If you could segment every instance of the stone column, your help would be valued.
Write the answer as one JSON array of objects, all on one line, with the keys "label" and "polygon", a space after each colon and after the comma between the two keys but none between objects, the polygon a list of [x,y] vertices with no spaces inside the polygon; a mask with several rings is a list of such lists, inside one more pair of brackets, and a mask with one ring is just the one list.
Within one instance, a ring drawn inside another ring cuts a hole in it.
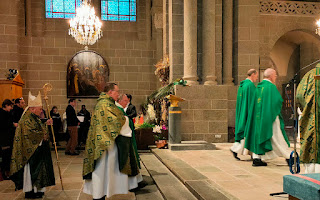
[{"label": "stone column", "polygon": [[187,80],[188,84],[191,85],[198,85],[197,66],[197,0],[184,0],[184,79]]},{"label": "stone column", "polygon": [[233,52],[232,51],[233,47],[232,46],[233,42],[232,40],[233,28],[232,30],[233,24],[233,0],[224,0],[223,3],[223,54],[223,84],[226,85],[234,85],[232,81],[233,81],[232,74],[232,56]]},{"label": "stone column", "polygon": [[146,37],[147,41],[150,41],[151,39],[151,4],[150,0],[146,0]]},{"label": "stone column", "polygon": [[217,83],[216,79],[215,58],[215,4],[215,0],[203,0],[202,10],[203,12],[202,16],[203,20],[202,44],[203,49],[202,53],[203,65],[203,69],[204,85],[216,85]]}]

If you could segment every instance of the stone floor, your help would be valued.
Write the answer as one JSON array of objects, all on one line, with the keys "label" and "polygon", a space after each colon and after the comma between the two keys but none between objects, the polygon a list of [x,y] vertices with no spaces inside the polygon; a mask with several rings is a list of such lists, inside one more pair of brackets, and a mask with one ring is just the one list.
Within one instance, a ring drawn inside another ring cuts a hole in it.
[{"label": "stone floor", "polygon": [[[271,197],[270,193],[282,192],[283,180],[283,175],[287,175],[291,174],[284,158],[279,158],[269,161],[267,167],[252,167],[252,161],[250,156],[240,156],[241,162],[234,159],[229,149],[233,145],[229,143],[223,144],[216,144],[218,150],[182,151],[156,150],[154,152],[167,166],[170,170],[178,176],[187,186],[189,180],[189,182],[195,181],[207,183],[214,189],[217,189],[227,196],[227,199],[259,200],[270,199],[287,199],[289,195],[282,195]],[[188,177],[183,171],[190,171]],[[198,193],[201,193],[202,189],[198,187]],[[204,176],[206,177],[201,177],[197,172],[198,172]],[[302,173],[304,170],[303,166],[301,166]]]},{"label": "stone floor", "polygon": [[[245,200],[256,199],[286,199],[287,195],[272,197],[268,194],[282,191],[282,176],[290,173],[284,159],[276,159],[269,162],[267,167],[251,167],[252,162],[249,156],[240,156],[242,161],[238,161],[233,158],[229,149],[232,144],[216,144],[219,150],[203,150],[183,151],[157,150],[159,155],[161,154],[167,157],[171,157],[175,162],[167,162],[167,166],[170,170],[166,170],[163,164],[159,161],[153,160],[157,158],[150,153],[141,156],[143,164],[141,172],[144,178],[150,184],[140,192],[123,195],[113,196],[111,199],[115,200],[120,199],[154,200],[163,199],[162,195],[167,199],[178,199],[174,194],[174,188],[184,187],[186,186],[194,190],[211,191],[215,190],[227,195],[227,199],[241,199]],[[89,195],[82,193],[83,183],[81,175],[83,157],[81,153],[79,156],[65,156],[63,150],[58,152],[63,179],[64,191],[61,190],[61,186],[57,168],[55,155],[52,151],[52,156],[54,163],[56,182],[56,186],[48,187],[43,199],[76,200],[88,200],[93,198]],[[0,184],[0,200],[13,200],[24,199],[24,195],[22,191],[14,191],[14,184],[10,181],[2,181]],[[169,179],[164,180],[160,175],[170,173],[170,171],[177,176],[175,181],[171,175]],[[203,199],[213,199],[207,194],[202,194]],[[190,179],[190,185],[187,185],[184,179]],[[174,195],[168,195],[170,198],[165,195],[166,191],[168,191]],[[177,186],[177,179],[181,181],[181,186]],[[173,187],[173,190],[169,189],[170,183]],[[170,182],[170,180],[174,180],[174,185]],[[209,186],[209,190],[202,189]],[[151,178],[151,177],[157,182],[155,183]],[[202,181],[197,182],[198,178]],[[204,182],[206,185],[201,186]],[[174,169],[178,171],[174,173]],[[161,191],[163,187],[165,190]]]}]

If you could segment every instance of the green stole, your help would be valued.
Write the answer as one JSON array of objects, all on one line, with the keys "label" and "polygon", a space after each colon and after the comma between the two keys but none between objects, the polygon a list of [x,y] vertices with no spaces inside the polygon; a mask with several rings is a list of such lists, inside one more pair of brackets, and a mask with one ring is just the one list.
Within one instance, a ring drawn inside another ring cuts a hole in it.
[{"label": "green stole", "polygon": [[[48,133],[46,124],[42,123],[39,117],[28,110],[21,118],[18,123],[18,127],[16,129],[13,145],[13,149],[11,158],[10,169],[10,179],[15,183],[16,189],[23,189],[23,182],[24,166],[29,162],[32,184],[32,185],[38,188],[41,188],[53,185],[55,185],[55,180],[52,161],[49,142],[47,141],[43,141],[44,135]],[[39,145],[42,140],[42,144],[40,147]]]},{"label": "green stole", "polygon": [[89,130],[84,153],[83,170],[83,179],[92,179],[92,172],[94,171],[95,167],[97,161],[105,151],[107,151],[115,145],[115,138],[119,135],[121,128],[125,123],[125,119],[124,115],[120,109],[115,105],[115,101],[109,96],[103,92],[102,92],[99,97],[96,105],[94,109]]},{"label": "green stole", "polygon": [[[140,173],[139,172],[139,168],[141,168],[139,159],[139,155],[137,149],[137,148],[134,131],[134,126],[133,122],[129,117],[129,124],[130,128],[132,131],[132,137],[127,137],[120,135],[116,138],[116,143],[118,148],[119,168],[121,172],[126,174],[130,176],[135,176]],[[122,107],[118,107],[123,113],[123,114],[127,116],[127,115]]]},{"label": "green stole", "polygon": [[299,121],[300,131],[300,161],[303,163],[316,163],[320,164],[320,141],[319,132],[320,134],[319,125],[320,108],[319,103],[320,93],[319,82],[320,80],[316,81],[314,77],[316,75],[320,75],[320,64],[317,64],[316,68],[311,70],[307,73],[305,75],[300,82],[297,89],[297,101],[302,111],[302,115]]},{"label": "green stole", "polygon": [[280,122],[280,127],[284,138],[289,146],[290,144],[284,129],[284,124],[281,112],[283,100],[279,92],[274,84],[267,80],[264,80],[258,84],[256,91],[255,103],[254,104],[249,115],[248,126],[246,127],[246,131],[247,137],[245,143],[245,148],[256,154],[260,155],[264,155],[265,153],[273,150],[272,148],[271,139],[273,135],[273,123],[278,115]]},{"label": "green stole", "polygon": [[239,142],[246,137],[244,134],[245,129],[250,108],[254,102],[254,97],[256,88],[254,84],[251,80],[247,79],[246,79],[242,81],[241,80],[237,95],[236,111],[235,130],[235,142]]}]

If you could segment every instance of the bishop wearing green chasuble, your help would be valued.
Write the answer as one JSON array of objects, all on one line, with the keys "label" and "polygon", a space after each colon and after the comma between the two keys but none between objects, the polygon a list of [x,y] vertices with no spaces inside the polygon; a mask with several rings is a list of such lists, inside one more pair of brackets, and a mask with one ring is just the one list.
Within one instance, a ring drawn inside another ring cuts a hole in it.
[{"label": "bishop wearing green chasuble", "polygon": [[237,95],[236,113],[235,126],[235,142],[231,148],[230,150],[231,150],[234,156],[237,160],[241,160],[238,158],[238,154],[244,155],[248,155],[248,152],[244,147],[246,135],[244,134],[246,126],[250,108],[253,106],[254,100],[255,90],[256,88],[254,84],[258,79],[258,74],[256,70],[254,69],[250,69],[247,73],[248,77],[244,80],[240,82],[240,84]]},{"label": "bishop wearing green chasuble", "polygon": [[320,109],[319,105],[320,101],[319,97],[320,91],[320,80],[315,80],[315,76],[320,74],[320,64],[317,64],[316,67],[305,74],[297,88],[297,101],[302,111],[302,115],[299,121],[300,131],[300,160],[304,165],[305,169],[305,173],[320,173],[320,147],[319,149],[320,141],[320,130],[319,125]]},{"label": "bishop wearing green chasuble", "polygon": [[119,98],[119,87],[114,83],[108,83],[105,88],[98,98],[97,103],[94,109],[92,118],[85,149],[85,157],[83,163],[83,177],[85,181],[83,192],[92,195],[94,199],[103,199],[108,198],[116,194],[127,194],[129,190],[136,187],[137,183],[132,184],[129,180],[128,173],[138,173],[135,171],[126,171],[130,168],[125,168],[120,171],[120,166],[118,157],[121,152],[119,151],[115,142],[116,138],[121,134],[122,127],[126,124],[128,119],[120,109],[115,105],[115,101]]},{"label": "bishop wearing green chasuble", "polygon": [[40,91],[37,97],[32,96],[30,92],[29,93],[28,106],[21,118],[16,129],[13,146],[13,149],[10,168],[11,180],[15,183],[16,189],[23,189],[26,198],[40,198],[44,195],[45,187],[55,185],[55,180],[50,149],[49,143],[48,139],[49,139],[47,124],[52,125],[52,119],[47,121],[46,125],[40,120],[40,116],[42,109],[42,104]]},{"label": "bishop wearing green chasuble", "polygon": [[253,152],[253,166],[265,166],[268,164],[262,161],[272,159],[278,157],[282,157],[289,159],[291,151],[289,149],[289,142],[284,129],[284,124],[281,113],[283,100],[275,84],[277,76],[275,69],[267,68],[264,73],[264,80],[257,85],[255,96],[255,101],[251,111],[248,117],[249,118],[247,127],[244,133],[247,135],[245,143],[245,148]]}]

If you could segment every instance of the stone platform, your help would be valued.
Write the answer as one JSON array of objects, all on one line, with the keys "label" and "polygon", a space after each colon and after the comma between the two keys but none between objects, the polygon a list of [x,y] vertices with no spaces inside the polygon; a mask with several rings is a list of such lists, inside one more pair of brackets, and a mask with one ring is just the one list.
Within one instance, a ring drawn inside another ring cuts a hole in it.
[{"label": "stone platform", "polygon": [[181,143],[177,144],[173,144],[169,143],[168,145],[169,149],[173,151],[186,150],[215,150],[216,148],[216,146],[214,144],[206,142],[207,141],[182,141]]}]

